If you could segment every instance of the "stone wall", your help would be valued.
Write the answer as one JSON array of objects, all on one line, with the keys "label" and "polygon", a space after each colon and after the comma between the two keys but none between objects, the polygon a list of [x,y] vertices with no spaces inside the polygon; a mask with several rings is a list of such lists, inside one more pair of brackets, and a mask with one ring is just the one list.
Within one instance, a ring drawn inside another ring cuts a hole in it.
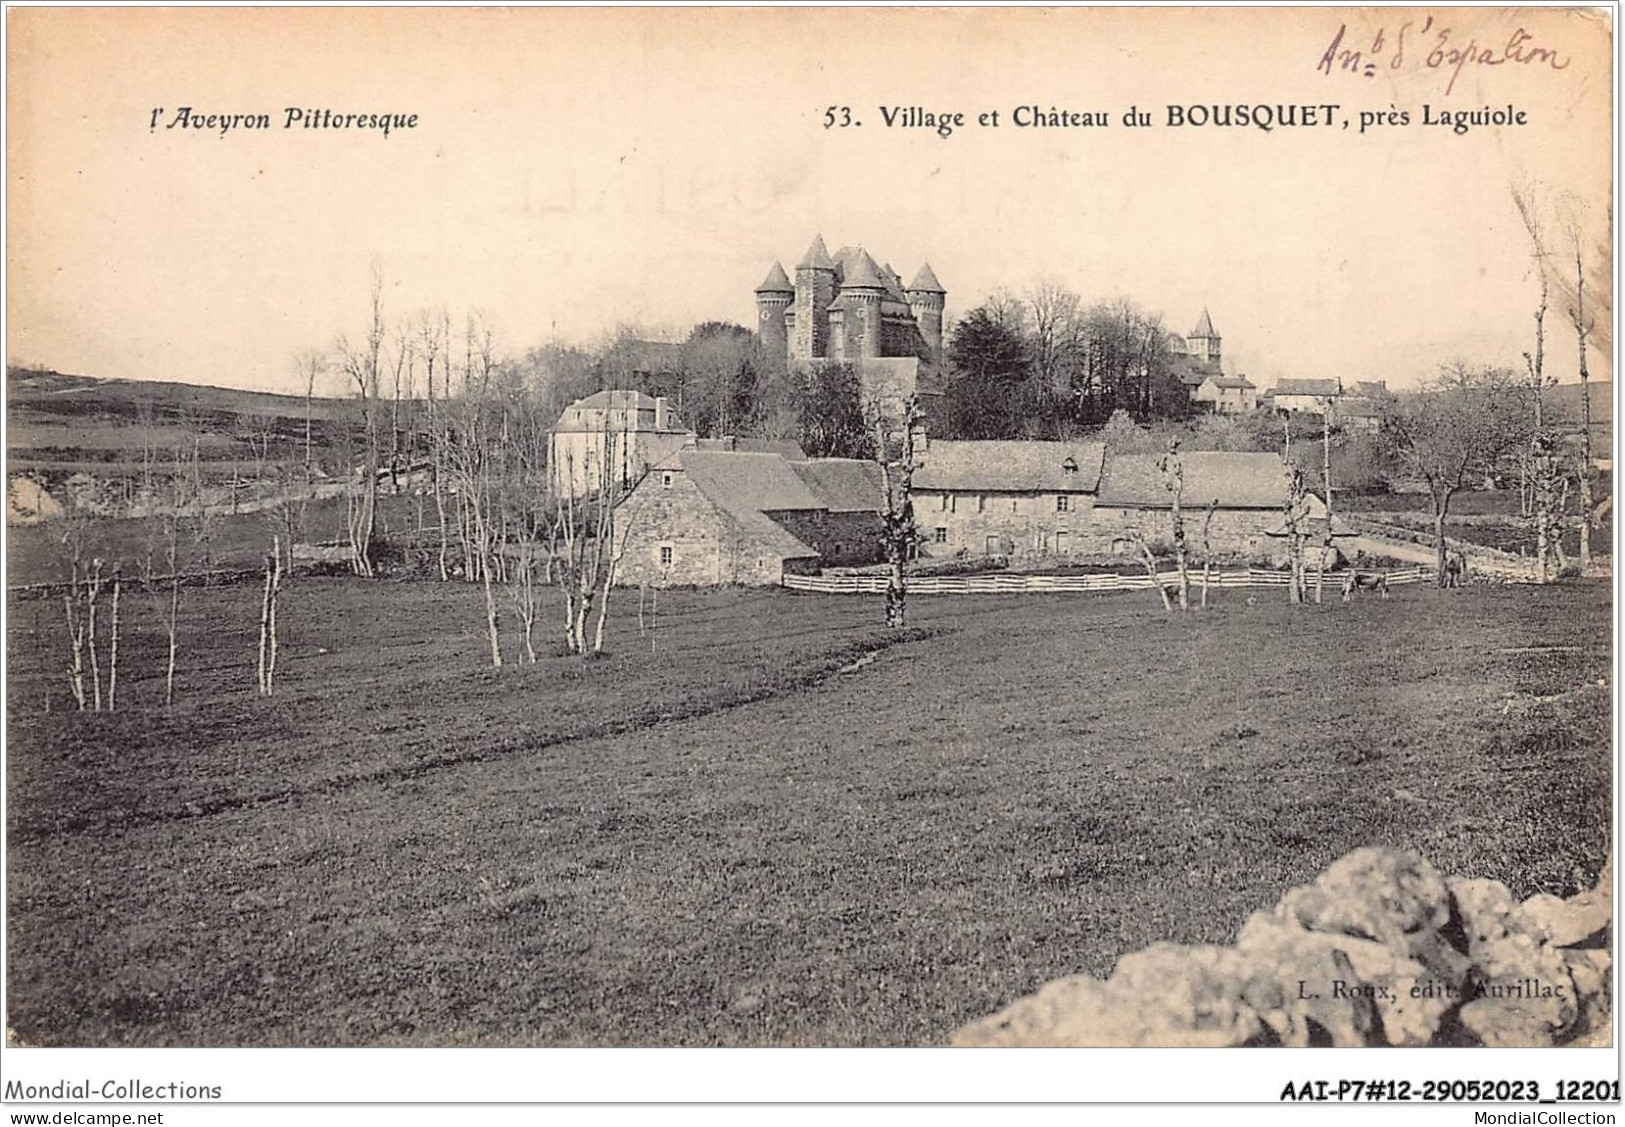
[{"label": "stone wall", "polygon": [[[1055,556],[1077,555],[1093,551],[1092,497],[1082,493],[1068,493],[1068,511],[1058,511],[1056,493],[1024,494],[956,492],[917,490],[913,492],[914,520],[922,540],[922,553],[933,558],[996,555],[1027,561]],[[946,542],[936,541],[936,528],[946,529]]]},{"label": "stone wall", "polygon": [[[723,554],[730,534],[720,515],[685,472],[656,470],[644,479],[616,512],[616,534],[622,549],[617,581],[627,585],[647,584],[651,586],[709,585],[723,582]],[[671,548],[671,564],[661,565],[661,546]],[[671,486],[662,486],[663,474],[670,472]]]},{"label": "stone wall", "polygon": [[1232,947],[1159,944],[1121,958],[1109,980],[1080,976],[1061,979],[958,1031],[953,1043],[962,1046],[1128,1046],[1365,1045],[1538,1047],[1556,1044],[1608,1044],[1611,1040],[1611,861],[1594,890],[1566,899],[1542,893],[1519,903],[1499,881],[1443,878],[1418,854],[1367,847],[1342,857],[1310,885],[1292,889],[1271,909],[1250,916]]}]

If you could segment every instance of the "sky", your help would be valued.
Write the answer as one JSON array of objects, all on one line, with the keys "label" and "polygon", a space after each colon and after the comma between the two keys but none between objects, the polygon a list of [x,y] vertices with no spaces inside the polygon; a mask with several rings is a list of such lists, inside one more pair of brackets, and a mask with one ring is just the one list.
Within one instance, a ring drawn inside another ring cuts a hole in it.
[{"label": "sky", "polygon": [[[1091,300],[1128,295],[1184,333],[1209,309],[1231,368],[1266,386],[1285,376],[1416,383],[1450,359],[1515,364],[1532,343],[1536,265],[1511,197],[1514,184],[1530,184],[1547,214],[1579,213],[1591,244],[1606,237],[1611,190],[1611,30],[1606,16],[1551,10],[1440,9],[1424,36],[1425,11],[1316,9],[396,10],[13,9],[8,11],[7,360],[100,376],[302,391],[294,357],[364,327],[372,263],[381,264],[391,319],[431,307],[483,310],[510,351],[557,340],[590,343],[624,322],[677,329],[708,319],[755,323],[753,291],[776,259],[792,270],[815,233],[832,247],[860,243],[907,278],[929,260],[959,315],[993,292],[1055,279]],[[1167,127],[1168,105],[1338,104],[1350,128]],[[287,107],[417,115],[417,127],[392,131],[283,129]],[[1526,113],[1526,125],[1452,130],[1422,124],[1422,114],[1510,106]],[[1108,115],[1109,127],[1014,128],[1010,111],[1024,105]],[[1462,67],[1426,65],[1438,42],[1500,53],[1521,28],[1517,61]],[[268,113],[271,130],[167,128],[182,106],[199,114]],[[966,115],[952,134],[884,125],[882,105]],[[1318,65],[1341,27],[1343,49],[1383,41],[1370,74]],[[1571,379],[1577,350],[1558,310],[1548,317],[1549,372]],[[1408,111],[1411,124],[1358,131],[1359,112]],[[824,128],[831,106],[849,106],[859,126]],[[1123,126],[1130,106],[1152,113],[1152,128]]]}]

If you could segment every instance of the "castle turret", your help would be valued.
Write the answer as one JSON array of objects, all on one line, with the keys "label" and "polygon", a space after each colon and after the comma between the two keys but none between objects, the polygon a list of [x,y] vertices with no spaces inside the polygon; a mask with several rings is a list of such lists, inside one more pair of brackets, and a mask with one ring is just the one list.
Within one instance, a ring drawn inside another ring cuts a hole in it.
[{"label": "castle turret", "polygon": [[804,361],[827,356],[829,341],[829,307],[835,296],[836,268],[821,237],[817,236],[796,268],[793,311],[789,327],[789,354],[791,359]]},{"label": "castle turret", "polygon": [[1221,338],[1214,328],[1208,310],[1204,307],[1199,322],[1187,339],[1190,354],[1216,366],[1221,362]]},{"label": "castle turret", "polygon": [[843,313],[843,358],[850,360],[882,356],[882,302],[885,292],[885,283],[878,266],[868,253],[860,250],[848,276],[844,278],[840,292],[840,303]]},{"label": "castle turret", "polygon": [[775,364],[787,363],[789,342],[786,315],[796,293],[781,264],[775,261],[767,277],[755,292],[758,309],[758,336],[764,352]]},{"label": "castle turret", "polygon": [[928,354],[927,358],[940,368],[942,360],[942,326],[945,303],[945,292],[928,263],[923,265],[905,292]]}]

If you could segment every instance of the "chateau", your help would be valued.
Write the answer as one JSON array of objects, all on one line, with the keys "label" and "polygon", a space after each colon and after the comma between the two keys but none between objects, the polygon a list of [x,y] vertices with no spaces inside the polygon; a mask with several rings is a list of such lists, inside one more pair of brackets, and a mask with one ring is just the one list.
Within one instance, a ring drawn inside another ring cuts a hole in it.
[{"label": "chateau", "polygon": [[946,292],[928,264],[922,265],[908,286],[891,266],[878,263],[862,246],[845,246],[832,256],[818,235],[796,267],[793,284],[780,263],[776,261],[755,294],[758,311],[758,336],[768,354],[794,369],[823,361],[853,363],[868,388],[901,396],[932,394],[935,376],[942,363],[942,329]]}]

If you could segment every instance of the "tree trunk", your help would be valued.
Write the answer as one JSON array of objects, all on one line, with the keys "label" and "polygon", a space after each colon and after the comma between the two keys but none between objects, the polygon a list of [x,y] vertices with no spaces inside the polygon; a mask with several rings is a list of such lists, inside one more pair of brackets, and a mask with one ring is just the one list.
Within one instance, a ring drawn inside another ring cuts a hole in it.
[{"label": "tree trunk", "polygon": [[87,595],[87,627],[86,644],[89,656],[94,710],[99,712],[102,708],[102,693],[96,632],[97,604],[101,583],[101,563],[99,559],[92,562],[91,575],[86,587]]},{"label": "tree trunk", "polygon": [[269,620],[273,582],[271,557],[267,556],[264,560],[265,575],[263,588],[258,637],[257,690],[260,696],[268,695],[267,674]]},{"label": "tree trunk", "polygon": [[112,600],[111,607],[108,700],[108,711],[116,711],[116,693],[118,669],[118,650],[120,627],[120,612],[121,576],[119,568],[115,566],[112,578]]},{"label": "tree trunk", "polygon": [[483,587],[486,610],[486,619],[491,652],[491,665],[500,669],[503,663],[500,644],[498,622],[489,566],[483,568]]},{"label": "tree trunk", "polygon": [[176,666],[179,587],[179,576],[174,574],[174,568],[172,564],[170,609],[168,624],[168,638],[165,695],[165,706],[171,705],[173,701],[174,679]]},{"label": "tree trunk", "polygon": [[67,594],[63,596],[65,612],[69,629],[72,648],[71,652],[70,681],[73,693],[78,709],[82,712],[86,707],[86,694],[84,682],[83,629],[76,612],[76,602],[78,598],[78,584],[76,579],[73,585],[71,595]]},{"label": "tree trunk", "polygon": [[281,548],[278,538],[273,537],[273,571],[271,579],[268,625],[268,655],[266,667],[265,686],[266,695],[271,695],[274,690],[274,684],[278,655],[278,609],[280,589],[283,574]]}]

